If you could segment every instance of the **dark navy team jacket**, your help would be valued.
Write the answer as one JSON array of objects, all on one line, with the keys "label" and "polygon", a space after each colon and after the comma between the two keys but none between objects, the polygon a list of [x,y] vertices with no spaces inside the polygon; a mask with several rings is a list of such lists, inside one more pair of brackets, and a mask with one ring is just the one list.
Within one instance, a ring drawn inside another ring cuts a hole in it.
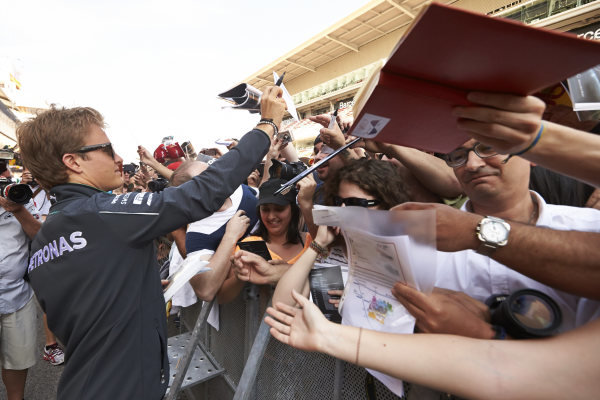
[{"label": "dark navy team jacket", "polygon": [[47,315],[49,328],[65,346],[67,361],[58,386],[58,399],[145,399],[162,399],[167,387],[169,374],[166,341],[166,321],[165,306],[152,239],[214,213],[262,160],[270,145],[269,137],[261,130],[253,130],[242,138],[239,144],[192,180],[176,188],[168,188],[160,193],[128,193],[116,196],[85,185],[67,184],[56,186],[51,191],[57,201],[51,208],[49,216],[32,243],[28,275],[39,302]]}]

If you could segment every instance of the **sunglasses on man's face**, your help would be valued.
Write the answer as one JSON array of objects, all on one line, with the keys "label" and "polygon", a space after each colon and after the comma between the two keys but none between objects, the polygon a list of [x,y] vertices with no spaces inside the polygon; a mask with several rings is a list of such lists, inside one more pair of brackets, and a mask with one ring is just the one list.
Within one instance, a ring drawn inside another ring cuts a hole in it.
[{"label": "sunglasses on man's face", "polygon": [[76,153],[87,153],[92,151],[101,150],[114,159],[115,158],[115,154],[114,150],[112,146],[112,143],[108,142],[108,143],[84,146],[77,150]]},{"label": "sunglasses on man's face", "polygon": [[357,206],[367,208],[376,206],[382,202],[379,200],[373,199],[355,198],[357,197],[342,198],[338,196],[334,196],[334,202],[335,206],[340,206],[343,204],[347,206]]}]

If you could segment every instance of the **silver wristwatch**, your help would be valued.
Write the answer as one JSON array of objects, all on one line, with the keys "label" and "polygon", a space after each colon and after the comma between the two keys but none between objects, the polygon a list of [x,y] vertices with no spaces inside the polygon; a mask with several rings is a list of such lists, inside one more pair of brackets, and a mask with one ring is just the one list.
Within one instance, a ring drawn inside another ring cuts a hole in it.
[{"label": "silver wristwatch", "polygon": [[478,223],[476,230],[476,236],[481,242],[481,243],[477,250],[478,253],[490,256],[497,248],[505,246],[507,243],[510,230],[510,225],[505,221],[499,218],[490,216],[486,216]]}]

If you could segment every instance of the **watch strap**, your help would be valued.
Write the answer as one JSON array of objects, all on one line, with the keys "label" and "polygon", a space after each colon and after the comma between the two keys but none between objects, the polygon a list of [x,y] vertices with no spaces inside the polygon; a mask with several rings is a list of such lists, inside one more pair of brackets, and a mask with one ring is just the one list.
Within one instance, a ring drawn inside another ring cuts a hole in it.
[{"label": "watch strap", "polygon": [[488,257],[492,255],[497,249],[497,247],[495,247],[487,243],[482,241],[476,250],[476,252],[482,255],[488,256]]}]

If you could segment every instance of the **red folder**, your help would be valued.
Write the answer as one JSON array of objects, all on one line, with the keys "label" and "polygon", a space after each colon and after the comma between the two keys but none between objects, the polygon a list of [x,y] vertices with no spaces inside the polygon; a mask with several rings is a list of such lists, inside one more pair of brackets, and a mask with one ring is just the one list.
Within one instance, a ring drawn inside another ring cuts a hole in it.
[{"label": "red folder", "polygon": [[451,113],[452,106],[467,105],[466,94],[471,91],[485,91],[511,93],[525,95],[531,94],[600,63],[600,42],[580,39],[573,35],[530,27],[515,21],[494,18],[432,2],[415,20],[382,67],[377,69],[358,94],[353,111],[356,119],[349,134],[426,150],[447,153],[468,140],[467,136],[456,128],[456,119]]}]

